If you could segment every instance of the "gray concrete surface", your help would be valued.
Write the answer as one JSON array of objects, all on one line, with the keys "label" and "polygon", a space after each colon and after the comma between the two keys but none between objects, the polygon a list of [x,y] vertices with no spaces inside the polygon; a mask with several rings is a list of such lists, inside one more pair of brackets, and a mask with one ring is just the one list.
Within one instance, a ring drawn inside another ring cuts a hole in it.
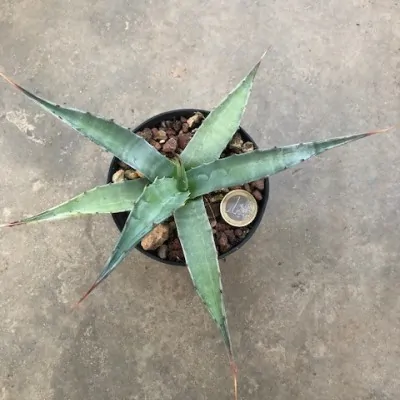
[{"label": "gray concrete surface", "polygon": [[[266,47],[272,47],[260,70],[243,125],[265,147],[383,127],[400,122],[400,3],[396,0],[209,1],[52,0],[2,0],[0,10],[0,69],[48,98],[96,112],[131,126],[160,111],[187,106],[211,108],[244,75]],[[333,152],[272,178],[270,203],[260,231],[243,250],[229,258],[222,268],[230,326],[237,357],[241,399],[282,400],[397,400],[400,392],[400,283],[399,214],[400,192],[399,133],[375,137]],[[118,235],[109,216],[104,216],[0,231],[0,400],[163,399],[231,399],[231,380],[221,339],[193,291],[186,270],[161,266],[134,252],[78,312],[71,313],[69,308],[95,277]],[[40,211],[104,181],[110,156],[44,113],[8,86],[0,82],[0,220],[8,220]]]}]

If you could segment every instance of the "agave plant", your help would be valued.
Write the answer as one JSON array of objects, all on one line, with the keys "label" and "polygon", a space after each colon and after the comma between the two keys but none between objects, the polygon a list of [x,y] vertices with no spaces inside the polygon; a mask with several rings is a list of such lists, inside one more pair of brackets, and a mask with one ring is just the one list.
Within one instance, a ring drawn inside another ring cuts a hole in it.
[{"label": "agave plant", "polygon": [[221,333],[234,372],[235,396],[237,398],[236,371],[224,303],[218,256],[202,196],[212,191],[243,184],[273,175],[326,151],[390,129],[382,130],[263,150],[256,150],[243,154],[220,158],[221,154],[239,127],[261,59],[248,74],[228,96],[209,114],[182,153],[179,160],[170,160],[161,154],[141,137],[131,131],[113,122],[79,110],[61,107],[30,92],[0,73],[3,78],[47,111],[145,176],[136,180],[98,186],[62,204],[34,216],[0,226],[9,227],[23,224],[60,219],[86,214],[129,212],[129,216],[112,253],[98,277],[78,303],[87,297],[101,282],[105,280],[127,255],[153,227],[174,215],[179,237],[182,244],[186,262],[194,287]]}]

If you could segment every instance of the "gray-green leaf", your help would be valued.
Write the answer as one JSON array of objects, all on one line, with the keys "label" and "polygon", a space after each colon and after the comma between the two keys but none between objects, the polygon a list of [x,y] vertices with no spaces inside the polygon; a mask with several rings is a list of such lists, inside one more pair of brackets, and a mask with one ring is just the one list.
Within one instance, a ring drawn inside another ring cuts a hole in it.
[{"label": "gray-green leaf", "polygon": [[181,191],[187,191],[188,189],[188,180],[186,171],[181,159],[178,155],[173,161],[176,165],[176,169],[174,175],[174,176],[177,181],[178,189]]},{"label": "gray-green leaf", "polygon": [[0,227],[8,227],[31,223],[46,221],[57,220],[89,214],[112,213],[127,211],[131,210],[135,201],[137,200],[148,182],[146,179],[137,179],[132,181],[126,181],[118,183],[103,185],[87,191],[77,196],[66,202],[45,211],[40,214],[2,225]]},{"label": "gray-green leaf", "polygon": [[112,153],[121,160],[127,164],[143,173],[148,179],[152,181],[157,177],[172,176],[174,169],[174,165],[141,137],[135,134],[128,129],[118,125],[111,120],[107,120],[79,110],[69,108],[65,108],[37,96],[15,83],[0,72],[0,74],[3,78],[48,112],[57,117],[78,132],[106,150]]},{"label": "gray-green leaf", "polygon": [[222,335],[225,344],[231,357],[232,357],[232,349],[223,299],[222,292],[222,285],[216,249],[212,231],[204,205],[203,200],[200,198],[189,202],[183,207],[177,210],[174,215],[179,236],[183,249],[191,278],[195,288],[218,327]]},{"label": "gray-green leaf", "polygon": [[78,303],[82,302],[102,281],[106,279],[117,266],[126,256],[130,250],[138,244],[142,237],[151,231],[154,226],[160,223],[170,216],[175,211],[184,205],[189,196],[189,192],[182,192],[178,190],[176,180],[172,178],[164,178],[160,180],[156,179],[154,182],[146,187],[141,195],[135,202],[119,239],[109,259],[98,277],[94,283],[84,296],[80,299]]},{"label": "gray-green leaf", "polygon": [[202,164],[211,162],[218,159],[232,137],[238,128],[252,89],[254,79],[262,59],[253,67],[249,73],[229,95],[210,113],[199,128],[190,142],[182,153],[181,157],[186,168],[192,168]]},{"label": "gray-green leaf", "polygon": [[381,130],[342,137],[333,138],[326,140],[299,144],[266,150],[256,150],[252,152],[233,156],[218,160],[208,164],[197,167],[188,171],[189,188],[192,199],[218,189],[239,185],[269,176],[294,166],[314,156],[329,150],[375,134],[389,131],[391,128]]}]

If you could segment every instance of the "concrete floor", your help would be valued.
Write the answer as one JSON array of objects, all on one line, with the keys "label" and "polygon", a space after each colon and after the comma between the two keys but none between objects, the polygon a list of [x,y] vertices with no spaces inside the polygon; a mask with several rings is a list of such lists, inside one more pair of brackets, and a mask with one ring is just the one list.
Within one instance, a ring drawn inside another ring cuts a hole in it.
[{"label": "concrete floor", "polygon": [[[272,46],[261,69],[242,125],[265,147],[385,127],[400,122],[400,3],[396,0],[290,0],[285,2],[253,0],[213,1],[52,0],[2,0],[0,10],[0,69],[45,97],[114,118],[129,127],[158,112],[179,107],[212,107],[249,69],[266,47]],[[222,265],[230,328],[237,356],[241,399],[280,400],[396,400],[400,392],[400,254],[399,243],[400,163],[399,159],[400,131],[376,137],[331,152],[271,179],[271,197],[263,224],[251,242]],[[78,312],[70,313],[70,307],[94,279],[118,236],[109,215],[0,231],[0,400],[129,399],[220,400],[231,399],[231,380],[223,345],[218,333],[192,289],[186,270],[158,265],[136,252],[92,295]],[[41,211],[103,181],[111,157],[42,111],[7,85],[0,82],[0,219],[5,221]]]}]

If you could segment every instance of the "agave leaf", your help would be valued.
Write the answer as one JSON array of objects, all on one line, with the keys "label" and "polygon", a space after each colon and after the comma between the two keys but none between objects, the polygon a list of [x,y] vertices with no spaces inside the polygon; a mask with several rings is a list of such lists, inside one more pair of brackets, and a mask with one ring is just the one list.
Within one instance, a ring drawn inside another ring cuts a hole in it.
[{"label": "agave leaf", "polygon": [[177,181],[177,185],[179,190],[183,192],[187,191],[188,189],[188,180],[186,171],[181,159],[178,155],[173,161],[176,165],[176,169],[174,175],[174,176]]},{"label": "agave leaf", "polygon": [[266,150],[256,150],[252,152],[233,156],[218,160],[208,164],[197,167],[188,171],[189,189],[191,193],[191,197],[194,198],[218,189],[239,185],[275,174],[286,169],[294,166],[314,156],[329,150],[375,134],[386,132],[394,128],[388,128],[386,129],[342,137],[333,138],[326,140],[299,144]]},{"label": "agave leaf", "polygon": [[177,183],[175,179],[171,178],[164,178],[160,179],[156,179],[153,183],[145,187],[141,195],[135,202],[119,239],[111,255],[97,279],[83,297],[79,300],[78,304],[84,300],[101,282],[107,278],[110,274],[125,257],[130,250],[138,244],[142,237],[151,231],[154,226],[160,223],[170,216],[176,210],[183,205],[189,196],[189,192],[180,192],[177,187]]},{"label": "agave leaf", "polygon": [[219,266],[217,253],[211,227],[209,223],[207,214],[202,197],[188,202],[189,203],[175,211],[174,216],[179,236],[183,249],[188,268],[194,287],[221,333],[225,345],[227,349],[231,364],[233,374],[235,399],[237,399],[237,369],[234,361],[232,347],[225,308],[223,300],[221,276]]},{"label": "agave leaf", "polygon": [[135,201],[137,200],[148,182],[145,178],[131,181],[127,181],[99,186],[93,189],[87,191],[59,205],[49,209],[37,215],[29,217],[16,221],[2,225],[0,227],[10,227],[25,224],[46,221],[59,220],[82,215],[106,213],[113,213],[127,211],[131,210]]},{"label": "agave leaf", "polygon": [[106,150],[112,153],[118,158],[135,169],[141,171],[149,180],[153,181],[156,177],[171,176],[174,170],[174,165],[167,158],[163,156],[152,146],[143,139],[126,128],[118,125],[111,120],[107,120],[76,109],[65,108],[37,96],[15,83],[0,72],[0,76],[35,102],[48,112],[54,115],[81,134]]},{"label": "agave leaf", "polygon": [[232,356],[232,349],[226,316],[222,293],[222,286],[217,254],[211,227],[209,223],[207,214],[204,206],[203,199],[200,198],[189,202],[183,207],[175,211],[174,216],[179,236],[183,249],[191,278],[195,288],[219,329],[230,356]]},{"label": "agave leaf", "polygon": [[182,160],[187,168],[192,168],[202,164],[211,162],[218,159],[223,151],[238,128],[252,89],[254,79],[260,64],[265,53],[260,60],[243,80],[239,84],[207,117],[197,131],[181,155]]}]

